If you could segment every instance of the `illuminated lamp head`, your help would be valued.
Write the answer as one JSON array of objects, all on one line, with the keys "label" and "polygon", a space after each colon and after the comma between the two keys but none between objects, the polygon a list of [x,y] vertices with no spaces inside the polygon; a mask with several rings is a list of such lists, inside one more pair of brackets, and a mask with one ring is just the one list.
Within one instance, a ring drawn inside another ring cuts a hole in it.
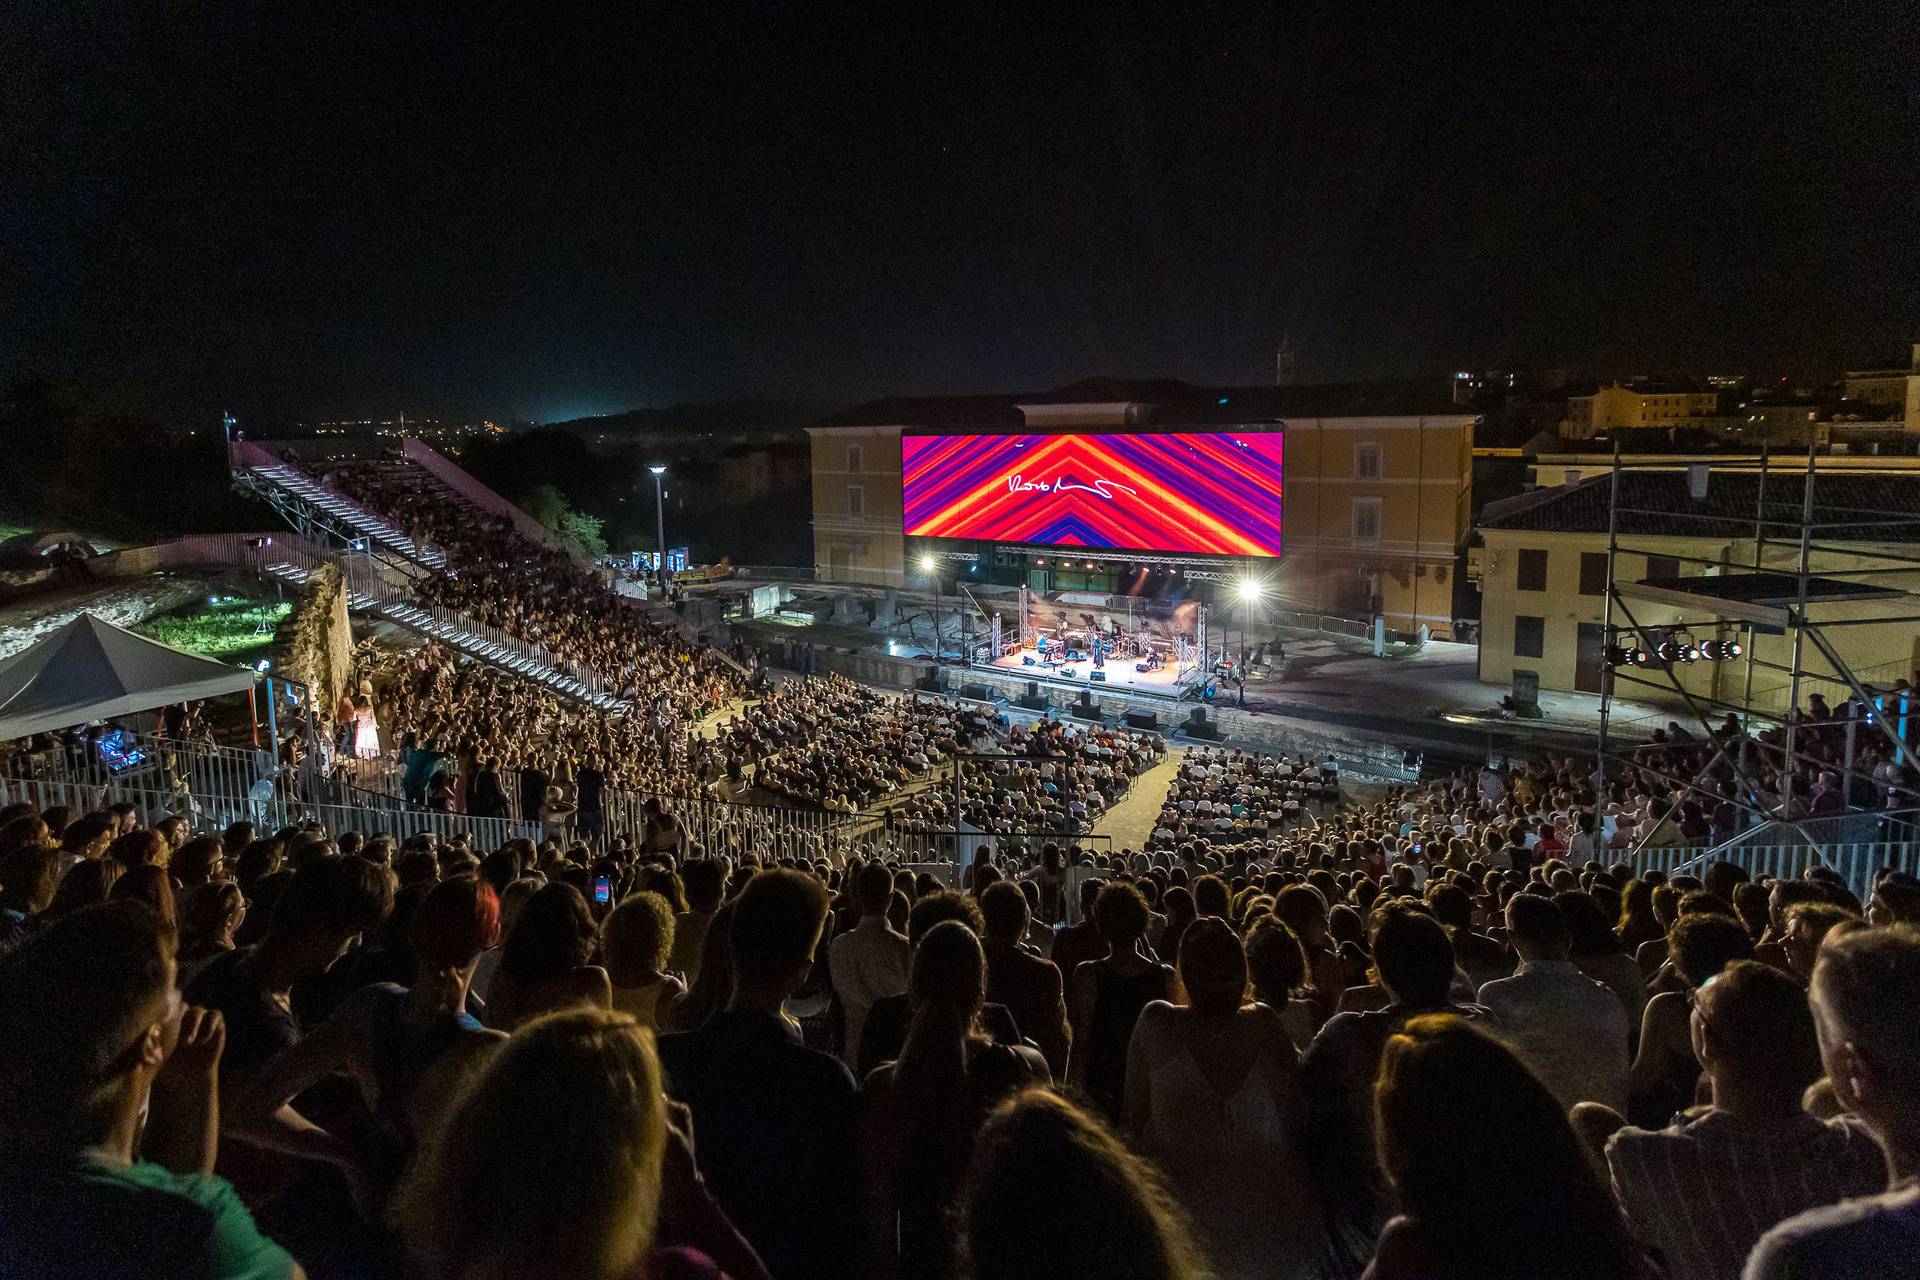
[{"label": "illuminated lamp head", "polygon": [[1240,599],[1245,602],[1251,602],[1258,599],[1263,591],[1260,584],[1256,579],[1249,578],[1240,580],[1237,587],[1237,593]]},{"label": "illuminated lamp head", "polygon": [[935,558],[930,554],[923,554],[920,559],[920,567],[923,572],[927,573],[931,573],[935,570],[936,564]]}]

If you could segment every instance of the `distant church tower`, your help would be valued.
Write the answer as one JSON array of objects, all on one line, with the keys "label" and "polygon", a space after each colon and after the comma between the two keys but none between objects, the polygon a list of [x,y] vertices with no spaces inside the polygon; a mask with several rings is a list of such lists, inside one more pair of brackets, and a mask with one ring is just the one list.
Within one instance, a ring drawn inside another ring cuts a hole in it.
[{"label": "distant church tower", "polygon": [[1275,375],[1274,382],[1276,386],[1287,386],[1294,385],[1296,380],[1296,352],[1289,335],[1284,335],[1275,357]]}]

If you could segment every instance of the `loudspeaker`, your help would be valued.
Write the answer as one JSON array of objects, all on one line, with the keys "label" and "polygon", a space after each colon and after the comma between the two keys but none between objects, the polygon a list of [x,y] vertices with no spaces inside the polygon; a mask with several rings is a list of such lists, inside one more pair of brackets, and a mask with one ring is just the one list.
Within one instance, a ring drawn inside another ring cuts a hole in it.
[{"label": "loudspeaker", "polygon": [[1154,713],[1146,711],[1129,711],[1124,714],[1124,721],[1127,727],[1134,729],[1150,731],[1157,731],[1159,727],[1157,717]]},{"label": "loudspeaker", "polygon": [[1091,682],[1105,683],[1107,680],[1107,673],[1103,670],[1096,670],[1091,672],[1089,677]]},{"label": "loudspeaker", "polygon": [[914,685],[916,690],[932,692],[940,692],[942,688],[942,683],[939,677],[933,674],[927,674],[915,680]]},{"label": "loudspeaker", "polygon": [[1194,708],[1185,727],[1187,737],[1212,741],[1220,740],[1222,735],[1218,722],[1207,720],[1204,708]]},{"label": "loudspeaker", "polygon": [[961,696],[975,701],[987,701],[991,699],[991,694],[987,686],[975,683],[962,686]]},{"label": "loudspeaker", "polygon": [[1028,694],[1020,697],[1016,700],[1018,705],[1024,709],[1036,711],[1044,711],[1048,709],[1049,703],[1047,697],[1037,694]]},{"label": "loudspeaker", "polygon": [[1103,715],[1099,706],[1093,703],[1083,693],[1080,701],[1071,705],[1069,709],[1071,714],[1075,719],[1092,722],[1103,723]]},{"label": "loudspeaker", "polygon": [[1025,695],[1030,698],[1037,697],[1040,695],[1040,691],[1038,682],[1033,680],[1029,680],[1026,685]]}]

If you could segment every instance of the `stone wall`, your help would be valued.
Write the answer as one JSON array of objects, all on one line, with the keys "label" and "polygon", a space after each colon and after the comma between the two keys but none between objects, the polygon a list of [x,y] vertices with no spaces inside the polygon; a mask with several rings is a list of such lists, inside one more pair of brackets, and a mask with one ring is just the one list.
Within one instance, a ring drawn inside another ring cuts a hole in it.
[{"label": "stone wall", "polygon": [[323,723],[328,723],[340,696],[351,689],[353,640],[344,579],[338,567],[327,563],[319,568],[302,588],[293,611],[282,625],[282,634],[288,637],[287,677],[308,686]]}]

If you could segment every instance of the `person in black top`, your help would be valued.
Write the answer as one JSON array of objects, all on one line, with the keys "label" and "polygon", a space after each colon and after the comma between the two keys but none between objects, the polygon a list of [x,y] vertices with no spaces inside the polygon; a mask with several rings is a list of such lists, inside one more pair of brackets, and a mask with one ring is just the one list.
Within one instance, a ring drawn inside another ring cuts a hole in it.
[{"label": "person in black top", "polygon": [[[875,1000],[863,1025],[855,1068],[861,1081],[884,1063],[899,1058],[906,1042],[911,1015],[911,993],[904,992]],[[910,909],[906,933],[914,949],[932,928],[945,921],[958,921],[979,936],[985,933],[982,913],[974,898],[956,891],[939,891],[923,895]],[[1022,1033],[1007,1006],[990,1002],[984,1005],[979,1016],[980,1029],[995,1043],[1011,1046],[1022,1043]]]},{"label": "person in black top", "polygon": [[807,979],[827,914],[828,898],[821,882],[799,871],[773,870],[754,876],[737,899],[729,931],[736,980],[729,1004],[697,1030],[661,1038],[658,1048],[670,1095],[691,1109],[699,1164],[719,1204],[780,1280],[831,1280],[858,1272],[858,1224],[856,1088],[851,1074],[836,1057],[806,1048],[781,1006]]}]

